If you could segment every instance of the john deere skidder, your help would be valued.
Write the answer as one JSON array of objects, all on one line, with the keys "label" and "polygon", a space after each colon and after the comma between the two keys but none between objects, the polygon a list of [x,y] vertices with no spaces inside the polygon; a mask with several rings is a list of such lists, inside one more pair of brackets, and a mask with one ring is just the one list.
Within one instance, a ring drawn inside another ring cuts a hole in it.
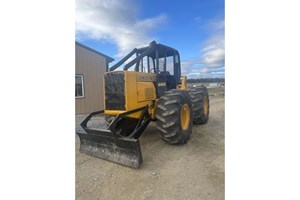
[{"label": "john deere skidder", "polygon": [[[197,87],[187,90],[186,80],[186,76],[181,76],[180,56],[176,49],[152,41],[149,46],[143,48],[135,49],[108,70],[104,75],[105,110],[91,113],[80,125],[86,132],[76,131],[80,139],[80,151],[89,155],[104,159],[135,168],[137,168],[143,163],[139,139],[150,121],[156,121],[157,128],[160,136],[165,142],[172,144],[183,144],[187,142],[192,131],[192,124],[203,124],[207,122],[209,117],[209,99],[207,88],[203,87]],[[87,126],[88,122],[97,115],[105,115],[108,126],[102,129]],[[123,66],[123,70],[115,70],[121,66]]]}]

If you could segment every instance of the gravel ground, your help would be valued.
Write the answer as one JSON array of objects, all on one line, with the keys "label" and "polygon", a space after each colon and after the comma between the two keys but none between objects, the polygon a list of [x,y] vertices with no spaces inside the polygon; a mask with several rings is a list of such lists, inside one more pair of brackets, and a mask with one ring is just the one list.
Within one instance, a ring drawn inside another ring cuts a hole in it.
[{"label": "gravel ground", "polygon": [[[188,143],[180,146],[176,145],[170,145],[161,140],[157,134],[158,131],[155,126],[155,122],[151,122],[141,137],[140,140],[143,157],[143,163],[139,169],[134,169],[83,154],[78,151],[79,147],[79,138],[76,134],[76,200],[131,200],[135,199],[140,200],[153,199],[162,200],[160,199],[180,200],[184,199],[217,200],[225,198],[224,159],[224,96],[210,96],[210,118],[207,124],[194,126],[192,134]],[[84,116],[76,116],[76,129],[80,122]]]}]

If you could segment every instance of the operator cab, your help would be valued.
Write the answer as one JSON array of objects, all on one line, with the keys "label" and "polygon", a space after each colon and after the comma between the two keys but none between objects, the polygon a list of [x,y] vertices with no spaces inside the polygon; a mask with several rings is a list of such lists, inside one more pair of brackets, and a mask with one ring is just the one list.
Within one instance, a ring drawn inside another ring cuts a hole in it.
[{"label": "operator cab", "polygon": [[148,47],[136,48],[121,60],[109,69],[109,71],[112,71],[124,64],[123,70],[125,70],[148,73],[152,73],[156,74],[156,80],[154,84],[157,89],[157,95],[158,97],[162,96],[165,91],[172,89],[176,89],[176,86],[180,84],[181,70],[179,52],[175,49],[161,44],[157,44],[154,40]]}]

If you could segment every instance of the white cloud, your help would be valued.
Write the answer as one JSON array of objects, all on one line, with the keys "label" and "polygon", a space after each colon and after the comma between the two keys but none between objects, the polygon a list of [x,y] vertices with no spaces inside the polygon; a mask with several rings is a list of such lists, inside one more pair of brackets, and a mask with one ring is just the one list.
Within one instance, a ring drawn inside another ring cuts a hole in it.
[{"label": "white cloud", "polygon": [[209,67],[218,67],[224,65],[224,63],[225,53],[224,48],[215,48],[211,50],[206,52],[205,53],[202,57],[203,61],[204,64]]},{"label": "white cloud", "polygon": [[215,31],[219,31],[217,30],[223,31],[225,26],[225,22],[224,19],[214,19],[210,21],[206,24],[206,29],[212,30]]},{"label": "white cloud", "polygon": [[181,62],[182,71],[182,75],[187,75],[189,79],[190,78],[215,78],[224,77],[224,66],[225,65],[212,67],[205,65],[205,63],[202,63],[201,59],[199,57],[197,58],[193,58],[189,60],[185,60]]},{"label": "white cloud", "polygon": [[155,38],[151,36],[151,31],[157,29],[162,25],[166,23],[167,17],[164,13],[160,15],[152,18],[142,19],[137,19],[138,11],[138,1],[134,0],[76,0],[76,38],[86,37],[98,40],[104,40],[116,44],[118,48],[118,57],[122,57],[134,48],[137,47],[147,46]]},{"label": "white cloud", "polygon": [[221,27],[225,27],[219,24],[224,24],[224,21],[221,22],[214,22],[214,23],[217,28],[217,29],[208,40],[204,42],[204,46],[201,50],[201,55],[202,53],[201,59],[203,64],[208,67],[217,67],[224,66],[225,58],[225,53],[224,34],[224,29],[218,29]]},{"label": "white cloud", "polygon": [[225,54],[224,33],[224,20],[214,20],[206,24],[206,28],[211,32],[211,36],[207,40],[202,43],[202,47],[199,53],[199,57],[186,60],[182,62],[182,73],[188,75],[189,78],[199,78],[220,77],[224,77]]}]

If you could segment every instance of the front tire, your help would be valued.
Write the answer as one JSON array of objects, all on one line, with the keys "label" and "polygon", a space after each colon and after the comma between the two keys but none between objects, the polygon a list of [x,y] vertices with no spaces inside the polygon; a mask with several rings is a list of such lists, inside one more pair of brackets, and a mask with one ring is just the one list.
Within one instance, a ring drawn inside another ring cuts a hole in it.
[{"label": "front tire", "polygon": [[173,144],[183,144],[187,142],[189,138],[192,131],[193,113],[192,102],[187,92],[182,90],[174,90],[176,89],[167,91],[158,101],[156,116],[157,120],[157,126],[159,130],[159,134],[162,139],[168,143]]}]

